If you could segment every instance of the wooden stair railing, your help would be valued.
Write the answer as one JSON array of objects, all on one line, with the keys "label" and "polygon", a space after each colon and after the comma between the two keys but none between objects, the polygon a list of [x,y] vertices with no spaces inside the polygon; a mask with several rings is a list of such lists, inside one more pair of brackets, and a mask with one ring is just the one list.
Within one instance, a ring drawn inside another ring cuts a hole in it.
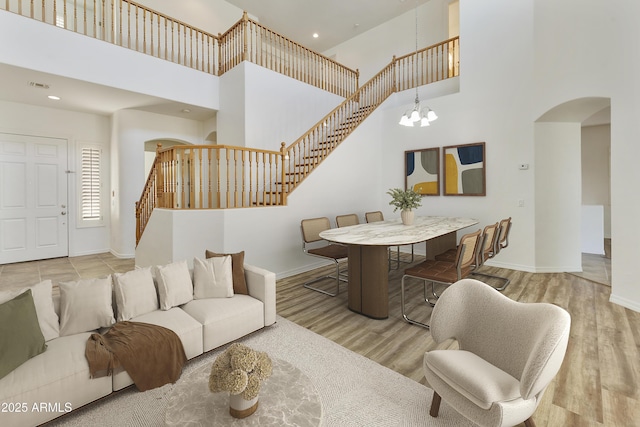
[{"label": "wooden stair railing", "polygon": [[394,92],[402,91],[426,84],[458,76],[459,39],[456,37],[426,48],[415,53],[396,58],[301,137],[288,147],[283,142],[279,151],[262,150],[224,145],[208,146],[176,146],[165,149],[159,148],[155,161],[139,202],[136,205],[136,233],[139,240],[154,207],[162,207],[175,209],[230,208],[257,206],[277,206],[286,205],[287,197],[356,127]]},{"label": "wooden stair railing", "polygon": [[245,11],[243,17],[226,32],[218,35],[219,55],[219,74],[220,76],[245,60],[346,98],[357,90],[359,71],[351,69],[286,37],[272,30],[249,18]]},{"label": "wooden stair railing", "polygon": [[130,0],[90,0],[76,1],[46,0],[0,0],[0,9],[17,14],[126,48],[214,75],[221,75],[245,60],[344,97],[353,93],[358,88],[358,72],[350,69],[279,34],[248,18],[246,11],[240,20],[223,34],[214,35]]}]

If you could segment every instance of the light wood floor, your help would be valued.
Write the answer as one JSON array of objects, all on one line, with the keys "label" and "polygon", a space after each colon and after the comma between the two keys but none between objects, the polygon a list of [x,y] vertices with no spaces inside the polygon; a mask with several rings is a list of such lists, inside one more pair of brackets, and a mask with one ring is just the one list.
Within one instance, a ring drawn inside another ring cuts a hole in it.
[{"label": "light wood floor", "polygon": [[[567,352],[562,368],[554,381],[548,388],[534,417],[537,426],[640,426],[640,390],[638,386],[640,375],[640,314],[608,302],[611,287],[567,273],[537,274],[486,267],[482,271],[512,278],[511,284],[504,290],[504,294],[517,301],[554,303],[568,310],[572,317],[571,335]],[[436,348],[428,330],[401,321],[399,295],[401,272],[390,272],[390,317],[385,320],[370,319],[347,310],[346,284],[342,284],[340,295],[332,298],[302,287],[302,283],[307,279],[334,270],[326,268],[279,280],[277,284],[277,312],[282,316],[403,375],[423,383],[422,360],[424,352]],[[410,317],[427,319],[431,309],[418,301],[423,287],[415,281],[415,297],[408,300],[414,302]],[[446,342],[441,348],[452,345]]]}]

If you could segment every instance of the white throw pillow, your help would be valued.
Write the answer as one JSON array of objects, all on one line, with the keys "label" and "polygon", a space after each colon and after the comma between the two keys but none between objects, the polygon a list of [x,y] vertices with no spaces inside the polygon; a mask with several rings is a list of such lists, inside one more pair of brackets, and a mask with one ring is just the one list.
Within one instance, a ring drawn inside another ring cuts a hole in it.
[{"label": "white throw pillow", "polygon": [[220,257],[215,257],[204,260],[198,258],[194,258],[194,299],[213,298],[225,298],[234,296],[233,285],[232,264],[231,255]]},{"label": "white throw pillow", "polygon": [[162,266],[155,266],[155,276],[158,286],[158,291],[160,302],[160,308],[167,311],[173,307],[187,303],[193,299],[193,287],[187,261],[183,260]]},{"label": "white throw pillow", "polygon": [[74,282],[68,282],[60,283],[60,336],[72,335],[77,333],[93,331],[102,327],[108,327],[115,323],[112,305],[112,280],[110,275],[105,278],[97,279],[85,279]]},{"label": "white throw pillow", "polygon": [[27,287],[11,290],[0,291],[0,304],[13,299],[27,290],[31,289],[39,325],[45,340],[46,341],[59,337],[59,318],[54,308],[52,294],[52,284],[51,280],[46,280],[37,284]]},{"label": "white throw pillow", "polygon": [[154,311],[158,309],[158,300],[156,290],[151,272],[151,267],[137,269],[124,273],[114,273],[114,289],[116,301],[117,313],[117,321],[124,321]]}]

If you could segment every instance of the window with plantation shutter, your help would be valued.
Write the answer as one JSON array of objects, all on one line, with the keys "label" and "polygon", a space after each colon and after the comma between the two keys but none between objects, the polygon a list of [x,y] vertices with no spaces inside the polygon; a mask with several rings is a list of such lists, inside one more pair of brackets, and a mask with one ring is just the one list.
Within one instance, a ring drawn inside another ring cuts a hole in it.
[{"label": "window with plantation shutter", "polygon": [[96,222],[102,223],[101,184],[101,171],[102,149],[94,147],[81,147],[80,197],[80,223],[84,223],[84,225],[97,225]]}]

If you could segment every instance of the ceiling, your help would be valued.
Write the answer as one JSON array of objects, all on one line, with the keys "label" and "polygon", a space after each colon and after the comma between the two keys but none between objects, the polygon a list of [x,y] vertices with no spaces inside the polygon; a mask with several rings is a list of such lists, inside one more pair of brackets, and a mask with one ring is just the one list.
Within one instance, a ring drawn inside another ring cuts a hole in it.
[{"label": "ceiling", "polygon": [[[264,25],[316,51],[323,51],[414,8],[416,3],[411,0],[304,0],[227,0],[232,4],[246,11]],[[74,111],[105,115],[109,115],[121,109],[135,109],[178,117],[186,117],[196,120],[205,120],[214,116],[216,111],[170,101],[160,98],[31,70],[0,63],[0,96],[1,100]],[[61,99],[57,101],[48,99],[46,95],[58,95]],[[312,36],[313,31],[320,35],[316,40]],[[40,84],[48,85],[49,89],[40,88]],[[417,0],[420,5],[429,0]]]},{"label": "ceiling", "polygon": [[[225,0],[244,10],[262,24],[271,29],[318,52],[322,52],[398,16],[414,9],[417,4],[425,4],[429,0],[269,0]],[[318,34],[318,38],[313,37],[314,32]]]}]

